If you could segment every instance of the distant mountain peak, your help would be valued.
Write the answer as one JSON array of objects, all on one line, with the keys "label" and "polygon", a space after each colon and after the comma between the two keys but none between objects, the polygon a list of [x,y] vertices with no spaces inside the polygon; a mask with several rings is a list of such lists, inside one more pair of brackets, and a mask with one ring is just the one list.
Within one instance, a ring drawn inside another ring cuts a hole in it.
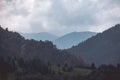
[{"label": "distant mountain peak", "polygon": [[101,33],[99,33],[95,36],[90,38],[83,42],[69,49],[68,51],[74,54],[75,55],[80,56],[88,63],[96,62],[94,63],[98,65],[105,64],[116,64],[120,62],[120,53],[119,55],[120,51],[120,24],[118,24]]},{"label": "distant mountain peak", "polygon": [[59,39],[54,40],[53,42],[57,47],[58,48],[62,49],[66,49],[78,44],[87,39],[95,35],[97,33],[91,32],[86,32],[88,31],[84,32],[72,32],[67,34],[63,36],[58,38]]},{"label": "distant mountain peak", "polygon": [[26,60],[35,59],[39,59],[44,62],[50,62],[51,64],[58,65],[58,64],[62,66],[65,64],[67,64],[71,66],[79,65],[83,65],[84,63],[84,62],[79,56],[79,58],[71,54],[64,50],[60,50],[55,47],[51,41],[38,41],[31,39],[33,40],[24,39],[24,37],[22,37],[19,33],[6,30],[1,27],[0,28],[0,57],[11,57],[22,58]]},{"label": "distant mountain peak", "polygon": [[25,37],[27,39],[34,39],[39,41],[40,40],[44,40],[42,41],[48,40],[53,41],[53,40],[58,38],[58,36],[51,34],[47,32],[41,32],[39,33],[21,33],[21,35]]}]

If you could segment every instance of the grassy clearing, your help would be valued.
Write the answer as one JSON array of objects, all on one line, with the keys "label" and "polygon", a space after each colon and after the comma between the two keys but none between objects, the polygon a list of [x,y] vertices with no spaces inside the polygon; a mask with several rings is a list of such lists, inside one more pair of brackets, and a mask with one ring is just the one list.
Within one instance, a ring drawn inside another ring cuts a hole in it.
[{"label": "grassy clearing", "polygon": [[70,76],[78,76],[76,75],[84,76],[88,75],[93,71],[91,69],[79,68],[75,68],[71,71],[64,71],[63,72],[62,67],[53,66],[52,69],[53,71],[54,69],[55,73],[59,73],[60,72],[64,74],[66,74]]}]

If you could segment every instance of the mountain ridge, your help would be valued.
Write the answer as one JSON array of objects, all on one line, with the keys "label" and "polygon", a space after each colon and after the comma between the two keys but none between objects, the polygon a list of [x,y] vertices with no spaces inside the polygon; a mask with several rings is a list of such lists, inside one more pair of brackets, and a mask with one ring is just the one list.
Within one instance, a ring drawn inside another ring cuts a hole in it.
[{"label": "mountain ridge", "polygon": [[32,39],[30,40],[26,39],[16,32],[8,31],[8,29],[4,30],[1,26],[0,29],[0,56],[3,57],[14,57],[18,58],[29,59],[27,60],[36,58],[43,60],[41,61],[48,63],[46,62],[50,62],[52,64],[59,65],[57,64],[62,65],[67,64],[71,66],[79,65],[83,65],[84,63],[84,62],[81,58],[77,58],[77,57],[73,55],[68,53],[68,52],[64,50],[60,50],[55,47],[55,45],[53,45],[51,41],[37,41]]},{"label": "mountain ridge", "polygon": [[83,42],[78,44],[78,45],[73,47],[69,49],[68,48],[68,52],[70,52],[75,55],[80,56],[85,60],[85,62],[89,63],[96,62],[94,63],[98,65],[103,64],[115,64],[120,63],[120,53],[119,55],[120,49],[119,49],[120,47],[120,24],[118,24],[109,29],[104,31],[105,32],[99,33],[95,36],[94,36]]},{"label": "mountain ridge", "polygon": [[58,36],[51,34],[47,32],[42,32],[38,33],[19,33],[27,39],[34,39],[38,41],[41,40],[46,41],[44,40],[48,40],[53,41],[53,40],[58,38]]},{"label": "mountain ridge", "polygon": [[60,37],[52,42],[58,47],[56,48],[65,49],[66,49],[78,44],[79,43],[97,34],[94,32],[84,31],[86,32],[72,32]]}]

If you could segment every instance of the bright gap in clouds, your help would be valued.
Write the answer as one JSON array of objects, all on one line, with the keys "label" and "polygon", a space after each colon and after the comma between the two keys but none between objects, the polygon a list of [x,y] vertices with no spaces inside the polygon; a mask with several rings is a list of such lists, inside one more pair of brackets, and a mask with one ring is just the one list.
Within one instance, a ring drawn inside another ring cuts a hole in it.
[{"label": "bright gap in clouds", "polygon": [[120,5],[119,7],[120,1],[118,0],[86,0],[88,1],[82,0],[0,0],[0,23],[4,28],[7,27],[11,30],[17,31],[20,32],[29,33],[48,32],[57,35],[63,35],[63,34],[75,31],[87,31],[100,32],[116,24],[120,23]]}]

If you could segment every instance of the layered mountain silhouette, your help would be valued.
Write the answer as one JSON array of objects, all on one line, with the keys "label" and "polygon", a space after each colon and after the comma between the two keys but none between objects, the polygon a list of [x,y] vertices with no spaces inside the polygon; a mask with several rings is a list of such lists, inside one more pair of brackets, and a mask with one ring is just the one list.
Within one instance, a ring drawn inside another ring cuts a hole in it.
[{"label": "layered mountain silhouette", "polygon": [[97,35],[92,37],[76,46],[72,47],[73,48],[68,49],[68,52],[72,52],[70,53],[74,54],[78,56],[81,56],[87,63],[91,63],[93,62],[98,65],[103,64],[115,64],[120,63],[120,24],[118,24],[113,27],[107,30],[102,33],[98,33]]},{"label": "layered mountain silhouette", "polygon": [[78,44],[83,41],[97,34],[94,32],[73,32],[71,33],[70,33],[58,38],[59,39],[54,40],[53,43],[58,47],[56,48],[62,49],[66,49]]},{"label": "layered mountain silhouette", "polygon": [[42,32],[40,33],[20,33],[21,35],[27,39],[33,39],[38,41],[42,40],[43,41],[47,40],[51,41],[55,44],[57,48],[62,49],[66,49],[78,44],[83,41],[97,34],[94,32],[72,32],[67,34],[60,37],[56,36],[46,32]]},{"label": "layered mountain silhouette", "polygon": [[39,40],[37,41],[42,40],[43,41],[48,40],[52,41],[58,38],[58,37],[49,33],[45,32],[40,32],[42,33],[19,33],[27,39],[30,39]]},{"label": "layered mountain silhouette", "polygon": [[47,41],[36,41],[32,39],[33,40],[23,39],[25,38],[21,36],[21,35],[16,32],[12,32],[7,30],[9,29],[4,30],[1,26],[0,29],[0,57],[11,57],[22,58],[26,60],[31,59],[38,58],[42,60],[44,62],[50,62],[52,64],[59,65],[57,64],[62,65],[67,64],[72,66],[76,65],[80,65],[84,64],[84,63],[82,59],[77,57],[73,55],[68,53],[67,51],[59,50],[55,47],[56,46],[51,43],[53,42]]}]

